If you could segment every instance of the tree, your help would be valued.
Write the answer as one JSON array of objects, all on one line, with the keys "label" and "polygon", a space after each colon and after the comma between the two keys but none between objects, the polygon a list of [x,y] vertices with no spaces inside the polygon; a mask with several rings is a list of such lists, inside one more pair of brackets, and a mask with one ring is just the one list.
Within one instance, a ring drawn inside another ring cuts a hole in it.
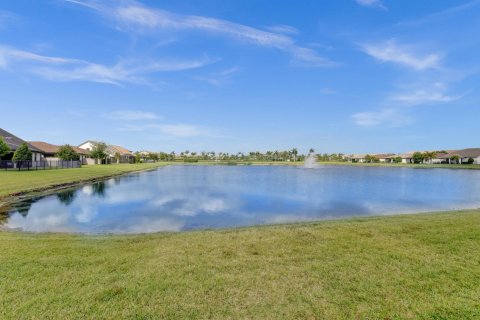
[{"label": "tree", "polygon": [[309,153],[315,153],[315,150],[312,148],[310,148],[309,151]]},{"label": "tree", "polygon": [[13,156],[13,161],[27,161],[32,160],[32,154],[28,147],[27,143],[24,142],[18,147]]},{"label": "tree", "polygon": [[106,151],[108,147],[106,143],[100,142],[96,144],[95,144],[90,152],[90,157],[96,160],[100,160],[100,162],[107,157],[107,155]]},{"label": "tree", "polygon": [[432,163],[432,159],[437,155],[437,152],[433,151],[434,152],[428,152],[428,151],[423,153],[423,159],[427,161],[431,164]]},{"label": "tree", "polygon": [[413,153],[412,157],[413,161],[415,164],[419,164],[423,162],[424,160],[424,154],[420,152],[417,152]]},{"label": "tree", "polygon": [[120,163],[121,155],[119,152],[115,152],[114,156],[116,160],[117,164],[118,164]]},{"label": "tree", "polygon": [[294,159],[293,160],[295,163],[297,160],[298,150],[295,148],[294,147],[291,151],[291,155],[292,154]]},{"label": "tree", "polygon": [[3,137],[0,137],[0,159],[5,156],[11,152],[11,150],[7,143],[4,141]]},{"label": "tree", "polygon": [[380,160],[376,157],[368,154],[365,157],[365,161],[368,163],[372,163],[377,162]]},{"label": "tree", "polygon": [[402,157],[398,156],[394,158],[393,157],[393,162],[397,163],[401,163],[402,161]]},{"label": "tree", "polygon": [[66,144],[67,145],[60,146],[57,152],[56,156],[62,160],[67,161],[75,160],[79,160],[79,155],[70,145]]},{"label": "tree", "polygon": [[454,155],[450,157],[450,159],[453,163],[458,164],[460,160],[460,157],[458,155]]}]

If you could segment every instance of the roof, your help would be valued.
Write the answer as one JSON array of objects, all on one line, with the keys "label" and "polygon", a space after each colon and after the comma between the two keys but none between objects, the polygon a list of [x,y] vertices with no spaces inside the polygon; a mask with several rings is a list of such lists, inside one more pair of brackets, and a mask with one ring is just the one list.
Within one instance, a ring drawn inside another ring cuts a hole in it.
[{"label": "roof", "polygon": [[466,148],[468,149],[458,150],[454,151],[447,154],[441,157],[442,158],[449,158],[453,156],[458,156],[464,158],[476,158],[480,157],[480,148]]},{"label": "roof", "polygon": [[41,151],[45,153],[50,153],[54,154],[58,152],[59,146],[55,145],[40,141],[29,141],[28,143]]},{"label": "roof", "polygon": [[120,146],[110,145],[108,145],[108,151],[112,153],[113,154],[118,153],[121,155],[129,155],[133,156],[133,153],[127,149]]},{"label": "roof", "polygon": [[387,154],[374,154],[373,156],[377,157],[375,158],[384,159],[389,158],[397,155],[390,153]]},{"label": "roof", "polygon": [[83,155],[89,155],[90,153],[89,151],[75,146],[71,146],[74,150],[77,153]]},{"label": "roof", "polygon": [[88,140],[84,142],[78,145],[80,146],[86,144],[86,143],[90,143],[94,145],[98,145],[99,143],[99,142],[91,140]]},{"label": "roof", "polygon": [[[5,130],[0,128],[0,135],[13,152],[14,151],[23,143],[27,142],[10,133]],[[30,150],[36,152],[41,152],[40,150],[31,145],[27,143],[27,144]]]},{"label": "roof", "polygon": [[[29,144],[33,146],[43,152],[47,154],[53,154],[57,153],[60,146],[51,144],[45,142],[39,141],[29,141]],[[74,151],[79,154],[84,155],[88,155],[89,151],[86,150],[78,147],[72,146],[71,146]]]}]

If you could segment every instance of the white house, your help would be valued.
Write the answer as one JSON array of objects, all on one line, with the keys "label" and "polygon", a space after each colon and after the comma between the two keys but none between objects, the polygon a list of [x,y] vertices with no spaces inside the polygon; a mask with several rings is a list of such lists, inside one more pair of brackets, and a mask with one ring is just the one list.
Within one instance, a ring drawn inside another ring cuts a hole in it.
[{"label": "white house", "polygon": [[458,162],[459,164],[463,164],[468,163],[471,158],[473,160],[473,164],[480,164],[480,148],[467,148],[469,149],[458,150],[450,152],[440,158],[445,159],[447,163],[452,163],[452,159],[453,157],[457,157],[459,158]]},{"label": "white house", "polygon": [[[135,158],[135,157],[131,151],[127,149],[120,146],[112,145],[107,145],[107,149],[105,151],[108,156],[102,163],[133,163]],[[93,149],[100,143],[96,141],[88,140],[78,146],[79,148],[87,150],[89,152],[93,150]],[[87,160],[87,164],[95,164],[97,160],[89,158]]]}]

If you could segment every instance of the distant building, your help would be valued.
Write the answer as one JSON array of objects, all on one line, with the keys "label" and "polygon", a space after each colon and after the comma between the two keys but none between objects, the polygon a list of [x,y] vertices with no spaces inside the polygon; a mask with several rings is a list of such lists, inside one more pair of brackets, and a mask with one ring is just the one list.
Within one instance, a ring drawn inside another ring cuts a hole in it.
[{"label": "distant building", "polygon": [[[103,160],[103,163],[133,163],[135,159],[134,154],[129,150],[123,147],[114,145],[107,145],[106,154],[107,152],[107,158]],[[88,140],[78,146],[79,148],[87,150],[89,152],[93,150],[93,149],[100,143],[96,141]],[[95,164],[95,160],[88,157],[87,162],[89,164]]]},{"label": "distant building", "polygon": [[438,157],[445,161],[445,163],[453,163],[455,158],[458,157],[458,162],[459,164],[463,164],[468,163],[471,158],[473,160],[473,164],[480,164],[480,148],[469,148],[467,149],[466,149],[451,151],[449,153],[442,155],[444,156]]},{"label": "distant building", "polygon": [[[29,141],[29,144],[42,151],[42,160],[53,161],[60,160],[56,155],[60,147],[61,146],[50,144],[45,142],[39,141]],[[87,164],[87,159],[90,151],[77,147],[73,146],[72,147],[77,154],[79,154],[80,160],[82,164]]]},{"label": "distant building", "polygon": [[[11,153],[3,157],[2,156],[2,160],[11,160],[12,158],[14,153],[21,144],[26,143],[24,140],[10,133],[5,130],[0,128],[0,135],[6,143],[10,148],[11,149]],[[29,149],[32,153],[32,161],[40,161],[43,156],[42,151],[31,145],[31,144],[27,143]]]}]

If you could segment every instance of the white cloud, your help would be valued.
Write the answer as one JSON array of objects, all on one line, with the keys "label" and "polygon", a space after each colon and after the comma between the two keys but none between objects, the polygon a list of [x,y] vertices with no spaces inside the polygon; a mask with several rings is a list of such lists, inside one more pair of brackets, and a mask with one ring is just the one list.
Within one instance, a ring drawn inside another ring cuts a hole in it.
[{"label": "white cloud", "polygon": [[240,68],[236,67],[232,67],[206,76],[197,76],[193,77],[193,79],[207,82],[213,85],[217,86],[221,86],[228,82],[233,75],[239,71],[240,71]]},{"label": "white cloud", "polygon": [[159,118],[155,113],[142,111],[132,110],[117,110],[119,111],[114,111],[103,115],[105,118],[115,120],[135,121],[138,120],[154,120]]},{"label": "white cloud", "polygon": [[203,136],[207,134],[207,132],[203,129],[199,127],[194,125],[180,124],[166,124],[164,125],[160,125],[159,127],[160,131],[164,133],[165,134],[177,137],[186,137]]},{"label": "white cloud", "polygon": [[121,131],[142,132],[146,131],[154,133],[160,133],[166,135],[166,136],[183,138],[188,137],[211,136],[210,131],[205,128],[194,125],[186,124],[146,124],[144,125],[127,125],[119,129]]},{"label": "white cloud", "polygon": [[404,103],[408,105],[416,105],[432,103],[445,103],[458,100],[462,98],[462,96],[453,96],[446,94],[447,87],[444,83],[437,82],[429,87],[415,90],[412,92],[397,94],[392,96],[392,100],[397,101]]},{"label": "white cloud", "polygon": [[408,46],[404,46],[397,44],[395,40],[390,40],[385,42],[374,44],[366,44],[361,47],[364,52],[373,57],[383,62],[390,62],[405,66],[417,70],[437,69],[440,67],[441,57],[439,53],[420,54],[416,53],[414,49]]},{"label": "white cloud", "polygon": [[331,66],[336,64],[328,59],[320,56],[314,51],[310,49],[298,46],[292,38],[284,34],[287,31],[291,33],[295,30],[288,26],[280,26],[283,31],[279,32],[279,26],[276,26],[277,32],[267,31],[225,20],[193,15],[181,15],[164,10],[151,8],[143,5],[135,1],[128,1],[116,2],[112,5],[108,6],[101,2],[92,0],[79,1],[65,0],[65,1],[85,6],[93,9],[117,23],[118,28],[139,33],[162,31],[183,31],[190,30],[203,31],[214,34],[223,35],[241,41],[259,46],[275,48],[291,54],[295,60],[300,61],[305,65],[316,66]]},{"label": "white cloud", "polygon": [[386,10],[386,8],[382,2],[383,1],[377,0],[355,0],[356,3],[363,6],[370,7],[375,7],[380,8]]},{"label": "white cloud", "polygon": [[363,127],[374,127],[378,126],[397,127],[403,126],[407,125],[411,123],[411,119],[396,109],[387,108],[377,111],[360,112],[351,116],[356,125]]},{"label": "white cloud", "polygon": [[129,60],[121,61],[111,66],[107,66],[78,59],[59,57],[41,55],[31,52],[0,45],[0,68],[7,70],[27,72],[52,81],[68,82],[69,81],[87,81],[119,85],[126,82],[143,84],[148,83],[144,76],[155,72],[178,71],[199,68],[212,62],[207,58],[189,61],[171,60],[163,60],[141,61]]},{"label": "white cloud", "polygon": [[299,30],[294,27],[288,25],[278,24],[280,25],[275,25],[267,27],[266,29],[272,32],[277,33],[281,33],[286,34],[295,35],[299,33]]}]

